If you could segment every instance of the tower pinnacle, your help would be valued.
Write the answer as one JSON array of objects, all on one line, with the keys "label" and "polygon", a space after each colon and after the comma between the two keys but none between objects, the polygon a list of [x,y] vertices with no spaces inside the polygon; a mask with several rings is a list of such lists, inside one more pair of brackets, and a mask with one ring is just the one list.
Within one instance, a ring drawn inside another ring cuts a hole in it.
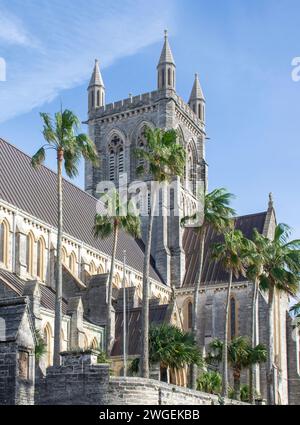
[{"label": "tower pinnacle", "polygon": [[197,117],[203,121],[205,120],[205,100],[203,92],[200,83],[199,78],[197,73],[195,73],[195,77],[192,89],[189,100],[189,105],[194,112],[197,116]]},{"label": "tower pinnacle", "polygon": [[99,63],[98,59],[95,59],[95,62],[91,78],[89,84],[88,88],[89,96],[89,108],[88,106],[89,111],[94,110],[94,109],[105,105],[105,88],[101,73],[99,67]]},{"label": "tower pinnacle", "polygon": [[171,89],[175,90],[175,81],[176,77],[175,73],[176,67],[175,63],[171,49],[168,39],[168,31],[164,29],[164,44],[161,53],[158,65],[157,64],[158,82],[158,90],[165,89]]}]

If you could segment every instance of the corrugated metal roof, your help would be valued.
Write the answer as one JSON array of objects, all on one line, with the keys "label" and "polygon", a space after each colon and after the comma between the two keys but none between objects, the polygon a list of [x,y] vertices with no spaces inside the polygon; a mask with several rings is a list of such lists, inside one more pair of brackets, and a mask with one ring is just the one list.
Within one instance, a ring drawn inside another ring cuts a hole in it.
[{"label": "corrugated metal roof", "polygon": [[[57,227],[56,173],[44,166],[34,169],[31,165],[31,158],[27,155],[12,145],[0,138],[0,198],[53,227]],[[65,233],[110,256],[112,249],[112,237],[103,240],[94,238],[92,231],[96,212],[96,199],[68,181],[63,179],[63,229]],[[142,249],[142,244],[138,244],[132,237],[121,231],[117,249],[117,257],[118,261],[123,261],[123,250],[127,251],[127,262],[130,267],[139,271],[143,271],[143,263],[144,253]],[[150,277],[158,281],[162,281],[155,269],[152,262],[150,268]]]},{"label": "corrugated metal roof", "polygon": [[[209,228],[205,238],[204,260],[202,276],[202,285],[206,285],[225,282],[228,282],[228,274],[219,262],[211,261],[211,250],[213,244],[222,240],[222,235],[219,234],[211,228]],[[188,227],[184,229],[183,242],[183,246],[186,256],[186,273],[184,279],[183,286],[193,286],[197,280],[199,269],[199,255],[200,241],[198,229]],[[267,212],[263,212],[255,214],[237,217],[235,227],[243,232],[244,236],[251,239],[255,227],[262,234]]]},{"label": "corrugated metal roof", "polygon": [[[6,270],[0,268],[0,283],[8,285],[18,296],[24,295],[23,294],[24,287],[26,282],[13,273]],[[55,309],[55,293],[52,288],[51,288],[42,284],[40,285],[41,295],[41,306],[47,309],[54,311]],[[67,301],[63,298],[62,307],[63,314],[67,314]]]},{"label": "corrugated metal roof", "polygon": [[[138,308],[133,308],[128,311],[127,320],[128,332],[127,330],[128,346],[128,355],[136,355],[140,354],[141,344],[141,307],[136,307]],[[119,356],[123,354],[123,312],[119,311],[116,312],[115,332],[115,336],[116,336],[113,348],[111,354],[113,356]],[[149,305],[149,320],[150,324],[159,324],[164,322],[169,305]]]}]

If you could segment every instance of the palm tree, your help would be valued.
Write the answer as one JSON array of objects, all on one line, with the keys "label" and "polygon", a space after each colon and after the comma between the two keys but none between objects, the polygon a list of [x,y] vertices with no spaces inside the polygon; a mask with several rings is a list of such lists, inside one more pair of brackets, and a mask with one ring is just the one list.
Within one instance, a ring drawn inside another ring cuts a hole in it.
[{"label": "palm tree", "polygon": [[102,214],[95,214],[94,235],[103,239],[113,235],[113,240],[110,271],[109,278],[107,302],[107,319],[106,342],[106,353],[109,357],[112,347],[111,327],[112,317],[111,313],[112,299],[112,291],[114,268],[119,232],[122,229],[135,238],[140,237],[140,218],[132,213],[131,214],[130,203],[124,204],[115,189],[108,194],[105,195],[106,199],[109,204],[106,212]]},{"label": "palm tree", "polygon": [[[181,369],[188,365],[194,363],[200,366],[203,366],[203,360],[192,333],[182,331],[176,326],[166,323],[159,325],[151,326],[149,330],[149,365],[159,363],[161,367],[176,369]],[[132,373],[137,373],[139,366],[139,359],[135,359],[130,368]]]},{"label": "palm tree", "polygon": [[[252,241],[248,242],[245,254],[248,260],[247,270],[246,273],[247,277],[253,284],[252,306],[251,313],[252,314],[251,321],[251,339],[252,349],[254,349],[258,341],[257,340],[256,330],[258,329],[258,323],[257,308],[260,282],[260,278],[264,270],[265,254],[266,247],[269,240],[263,236],[255,229],[254,229]],[[255,402],[255,388],[254,373],[255,369],[254,367],[255,363],[251,363],[249,371],[249,400],[253,405]]]},{"label": "palm tree", "polygon": [[300,318],[300,302],[298,302],[292,306],[289,311],[293,314],[294,318]]},{"label": "palm tree", "polygon": [[274,329],[273,310],[275,294],[276,291],[283,292],[294,297],[299,289],[300,267],[300,240],[295,240],[289,241],[290,233],[290,228],[284,224],[278,224],[275,229],[274,240],[266,240],[265,258],[264,265],[264,271],[260,278],[260,285],[264,290],[268,290],[268,327],[269,331],[268,352],[267,380],[268,394],[268,404],[275,404],[274,381]]},{"label": "palm tree", "polygon": [[225,269],[229,274],[229,279],[227,289],[227,296],[225,312],[224,331],[224,339],[223,343],[224,345],[223,354],[222,393],[223,398],[228,396],[228,335],[229,311],[231,291],[233,276],[237,278],[241,275],[245,276],[246,270],[246,260],[243,254],[247,241],[244,237],[241,231],[237,230],[226,231],[224,235],[224,242],[216,243],[213,248],[212,259],[220,261]]},{"label": "palm tree", "polygon": [[[249,368],[253,364],[261,363],[267,361],[267,350],[263,345],[259,344],[253,348],[247,337],[240,336],[233,339],[228,345],[228,359],[233,371],[234,389],[233,394],[235,399],[240,400],[241,388],[241,384],[240,382],[242,369]],[[223,357],[224,342],[216,338],[210,345],[211,354],[207,358],[208,362],[215,362],[219,363]]]},{"label": "palm tree", "polygon": [[[175,177],[182,177],[184,172],[186,154],[182,145],[177,142],[177,133],[174,129],[165,131],[161,129],[153,129],[147,128],[145,132],[147,143],[146,149],[138,148],[135,151],[137,158],[142,160],[143,163],[137,167],[138,174],[144,174],[149,173],[152,177],[154,181],[160,183],[165,182],[169,182]],[[141,376],[147,378],[149,377],[149,279],[149,274],[152,234],[154,213],[156,205],[157,189],[151,190],[151,205],[147,231],[143,271],[143,289],[142,312],[142,327]]]},{"label": "palm tree", "polygon": [[71,178],[75,177],[78,173],[78,168],[79,162],[82,156],[96,166],[98,162],[98,157],[96,148],[93,142],[86,134],[78,133],[80,121],[72,111],[66,110],[55,113],[54,120],[49,113],[40,113],[43,123],[43,135],[46,142],[35,154],[32,158],[32,163],[33,167],[37,167],[43,163],[45,159],[47,150],[54,150],[57,155],[57,194],[58,198],[57,209],[58,218],[57,225],[58,230],[57,237],[56,279],[54,342],[54,347],[53,362],[55,366],[60,364],[61,331],[62,315],[62,257],[61,253],[62,243],[63,221],[63,214],[62,207],[63,203],[62,184],[62,179],[63,161],[66,174]]},{"label": "palm tree", "polygon": [[212,371],[208,370],[209,371],[203,371],[199,376],[197,379],[197,390],[212,394],[218,394],[221,392],[222,382],[222,377],[220,373],[216,371]]},{"label": "palm tree", "polygon": [[[203,265],[205,240],[208,228],[212,228],[218,233],[220,233],[229,227],[235,212],[229,205],[234,196],[224,188],[218,188],[204,195],[203,204],[203,222],[199,229],[200,248],[199,251],[199,266],[198,277],[195,285],[192,318],[192,331],[196,337],[197,336],[199,319],[198,316],[198,307],[200,303],[200,290]],[[196,388],[197,374],[196,366],[191,366],[191,385],[194,390]],[[190,219],[195,217],[195,215],[191,217],[184,217],[181,222],[183,224]]]}]

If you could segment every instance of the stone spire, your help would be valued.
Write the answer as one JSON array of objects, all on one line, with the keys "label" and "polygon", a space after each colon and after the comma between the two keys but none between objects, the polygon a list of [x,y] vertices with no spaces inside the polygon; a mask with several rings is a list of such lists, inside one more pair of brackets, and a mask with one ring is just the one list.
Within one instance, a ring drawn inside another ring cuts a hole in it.
[{"label": "stone spire", "polygon": [[176,66],[168,39],[168,34],[166,29],[164,35],[164,43],[163,47],[157,67],[158,79],[158,90],[165,89],[171,89],[175,90],[176,75],[175,70],[176,72]]},{"label": "stone spire", "polygon": [[160,57],[159,61],[158,66],[166,63],[171,64],[175,66],[175,63],[171,49],[168,39],[168,32],[166,29],[164,32],[164,44]]},{"label": "stone spire", "polygon": [[196,72],[194,82],[188,103],[191,108],[197,116],[197,117],[203,121],[205,121],[205,100],[203,92],[200,83],[199,78],[197,73]]},{"label": "stone spire", "polygon": [[96,58],[93,71],[88,88],[89,97],[88,102],[88,108],[89,112],[105,105],[105,88],[101,73],[99,67],[99,62]]},{"label": "stone spire", "polygon": [[89,88],[93,86],[100,86],[104,88],[105,88],[102,77],[99,67],[99,63],[98,59],[95,59],[95,63],[92,75],[90,81],[88,88],[89,86]]},{"label": "stone spire", "polygon": [[202,89],[200,83],[199,78],[197,73],[196,72],[194,82],[190,96],[189,103],[196,100],[205,100]]}]

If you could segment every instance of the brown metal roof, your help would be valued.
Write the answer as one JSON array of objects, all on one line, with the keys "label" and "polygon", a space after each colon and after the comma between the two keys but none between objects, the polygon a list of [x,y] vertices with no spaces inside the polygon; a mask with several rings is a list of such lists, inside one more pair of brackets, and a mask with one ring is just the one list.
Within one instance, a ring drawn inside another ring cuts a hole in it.
[{"label": "brown metal roof", "polygon": [[[6,285],[15,292],[17,296],[22,296],[24,288],[26,282],[13,273],[6,270],[0,268],[0,283]],[[41,306],[47,309],[54,311],[55,309],[55,292],[49,287],[42,284],[40,285],[41,295]],[[62,307],[63,314],[67,314],[67,301],[63,298]]]},{"label": "brown metal roof", "polygon": [[[193,286],[197,280],[199,268],[199,253],[200,241],[198,229],[188,227],[184,229],[183,240],[183,246],[186,256],[186,273],[184,279],[183,286]],[[202,285],[206,285],[218,283],[223,283],[228,281],[228,274],[219,262],[211,261],[211,250],[213,244],[222,240],[222,235],[218,234],[211,228],[209,228],[206,237],[205,241],[204,260],[202,278]],[[267,212],[263,212],[255,214],[238,217],[235,224],[236,229],[240,229],[247,238],[251,238],[255,228],[262,234]]]},{"label": "brown metal roof", "polygon": [[[136,355],[140,354],[141,342],[141,307],[136,307],[138,308],[133,308],[128,311],[127,320],[127,325],[128,345],[127,350],[128,355]],[[115,333],[116,337],[115,340],[111,355],[114,356],[118,356],[122,355],[123,351],[123,312],[119,311],[116,312]],[[149,320],[150,324],[158,324],[163,323],[166,317],[167,312],[169,305],[149,305]]]},{"label": "brown metal roof", "polygon": [[[9,203],[52,226],[57,228],[57,216],[56,173],[44,166],[34,169],[31,165],[31,158],[27,155],[12,145],[0,138],[0,198]],[[96,199],[68,181],[64,179],[63,184],[63,226],[64,232],[100,251],[110,255],[112,250],[112,237],[104,240],[94,238],[92,231],[96,212]],[[117,254],[117,259],[122,262],[124,249],[127,253],[127,261],[129,266],[139,271],[143,270],[143,260],[144,254],[142,244],[138,244],[135,240],[124,232],[120,232]],[[158,281],[162,280],[151,262],[150,277]]]}]

